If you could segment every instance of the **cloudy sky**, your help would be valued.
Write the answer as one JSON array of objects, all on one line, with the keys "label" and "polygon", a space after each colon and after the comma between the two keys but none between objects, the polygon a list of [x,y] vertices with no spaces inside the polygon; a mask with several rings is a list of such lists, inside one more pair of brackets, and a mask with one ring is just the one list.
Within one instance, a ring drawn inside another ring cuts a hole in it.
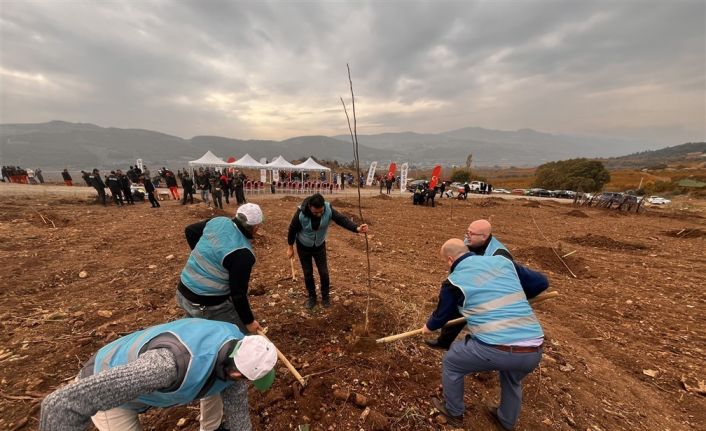
[{"label": "cloudy sky", "polygon": [[146,128],[187,138],[198,135],[277,139],[303,135],[348,133],[339,97],[350,99],[345,63],[351,64],[360,134],[407,131],[438,132],[470,126],[507,130],[527,128],[556,133],[637,137],[672,145],[706,138],[706,0],[585,1],[469,1],[447,2],[397,1],[353,2],[165,1],[0,1],[0,123],[65,121],[94,123],[103,126]]}]

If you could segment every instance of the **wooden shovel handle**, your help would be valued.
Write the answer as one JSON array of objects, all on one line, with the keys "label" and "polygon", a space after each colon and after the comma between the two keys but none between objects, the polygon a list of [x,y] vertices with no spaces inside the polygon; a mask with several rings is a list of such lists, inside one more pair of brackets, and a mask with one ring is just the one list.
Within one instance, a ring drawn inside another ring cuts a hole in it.
[{"label": "wooden shovel handle", "polygon": [[[386,337],[377,339],[375,343],[386,343],[394,341],[423,333],[421,328],[415,330]],[[549,299],[559,296],[559,293],[555,291],[544,293],[528,300],[529,304],[537,304]],[[465,322],[467,318],[463,317],[459,317],[461,318],[454,319],[447,322],[443,327],[448,327],[457,325]]]},{"label": "wooden shovel handle", "polygon": [[[285,365],[292,374],[299,382],[303,386],[301,387],[306,387],[306,382],[300,374],[294,367],[291,363],[278,348],[276,348],[277,356]],[[265,334],[262,330],[258,330],[258,334],[266,338],[267,338]]]}]

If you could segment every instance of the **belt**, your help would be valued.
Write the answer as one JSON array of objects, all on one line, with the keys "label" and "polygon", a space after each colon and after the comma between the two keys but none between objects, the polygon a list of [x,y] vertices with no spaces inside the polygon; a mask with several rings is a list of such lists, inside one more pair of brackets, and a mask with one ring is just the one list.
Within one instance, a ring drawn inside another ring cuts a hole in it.
[{"label": "belt", "polygon": [[543,346],[543,344],[538,346],[517,346],[495,345],[488,345],[488,346],[496,349],[508,352],[515,353],[525,353],[538,352]]}]

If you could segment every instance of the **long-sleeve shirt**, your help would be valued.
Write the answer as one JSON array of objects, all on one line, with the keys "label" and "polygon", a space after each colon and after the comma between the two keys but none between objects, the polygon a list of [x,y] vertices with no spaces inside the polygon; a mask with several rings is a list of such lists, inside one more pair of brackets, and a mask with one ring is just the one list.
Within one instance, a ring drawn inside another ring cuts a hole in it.
[{"label": "long-sleeve shirt", "polygon": [[[331,220],[342,227],[353,232],[357,232],[358,226],[349,218],[337,211],[331,205]],[[287,240],[289,245],[293,245],[295,243],[297,233],[303,229],[299,216],[301,212],[301,208],[297,208],[293,217],[290,223]],[[302,205],[305,209],[305,215],[311,219],[313,230],[318,230],[320,226],[321,218],[312,216],[308,208],[308,201],[305,201]],[[325,243],[318,247],[305,247],[300,243],[297,245],[306,249],[317,250],[325,246]]]},{"label": "long-sleeve shirt", "polygon": [[[441,285],[437,307],[428,320],[426,324],[427,328],[433,331],[442,328],[448,321],[460,316],[459,309],[463,304],[465,298],[461,290],[447,279]],[[513,262],[520,282],[527,298],[532,298],[548,288],[549,282],[546,276],[539,272],[535,271]],[[457,264],[466,258],[474,254],[469,252],[456,260],[449,271],[453,272]]]},{"label": "long-sleeve shirt", "polygon": [[[147,350],[134,361],[76,381],[48,395],[42,402],[39,429],[43,431],[78,431],[86,429],[91,417],[99,411],[106,411],[120,406],[134,400],[141,395],[168,388],[174,384],[177,378],[177,365],[174,355],[167,349]],[[223,391],[224,417],[230,429],[250,430],[251,426],[248,414],[247,393],[247,382],[240,380]]]},{"label": "long-sleeve shirt", "polygon": [[[225,257],[223,261],[223,266],[229,273],[230,298],[239,317],[245,325],[252,323],[255,319],[249,303],[248,295],[248,289],[249,281],[252,269],[256,261],[255,257],[251,251],[246,249],[240,249],[232,252]],[[206,225],[209,220],[205,220],[200,222],[190,225],[185,228],[185,235],[190,248],[194,249],[202,235]],[[202,301],[194,301],[203,305],[213,305],[208,303],[210,301],[222,301],[228,298],[209,296],[211,297],[200,297]],[[238,227],[238,228],[247,238],[251,239],[251,235]],[[180,281],[181,286],[187,289]]]}]

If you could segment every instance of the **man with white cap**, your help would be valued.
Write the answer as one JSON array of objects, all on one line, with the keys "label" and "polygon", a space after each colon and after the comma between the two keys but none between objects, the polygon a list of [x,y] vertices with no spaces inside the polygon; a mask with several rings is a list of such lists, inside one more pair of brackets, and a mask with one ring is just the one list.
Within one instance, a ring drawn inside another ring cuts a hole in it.
[{"label": "man with white cap", "polygon": [[[258,390],[266,390],[272,385],[277,355],[275,346],[262,335],[245,336],[231,323],[194,319],[183,319],[151,327],[122,337],[101,348],[85,365],[74,382],[48,395],[42,402],[39,429],[43,431],[76,431],[85,429],[91,419],[99,431],[142,431],[138,415],[153,407],[168,407],[185,404],[204,397],[223,393],[226,429],[251,431],[246,380],[250,380]],[[204,416],[202,411],[201,429],[207,429],[214,418]]]},{"label": "man with white cap", "polygon": [[177,294],[177,303],[189,316],[234,323],[243,332],[255,333],[262,327],[255,319],[249,303],[247,294],[250,275],[256,259],[250,242],[264,219],[261,208],[257,204],[247,203],[239,207],[234,218],[216,217],[187,226],[185,230],[186,239],[192,251],[181,273]]}]

